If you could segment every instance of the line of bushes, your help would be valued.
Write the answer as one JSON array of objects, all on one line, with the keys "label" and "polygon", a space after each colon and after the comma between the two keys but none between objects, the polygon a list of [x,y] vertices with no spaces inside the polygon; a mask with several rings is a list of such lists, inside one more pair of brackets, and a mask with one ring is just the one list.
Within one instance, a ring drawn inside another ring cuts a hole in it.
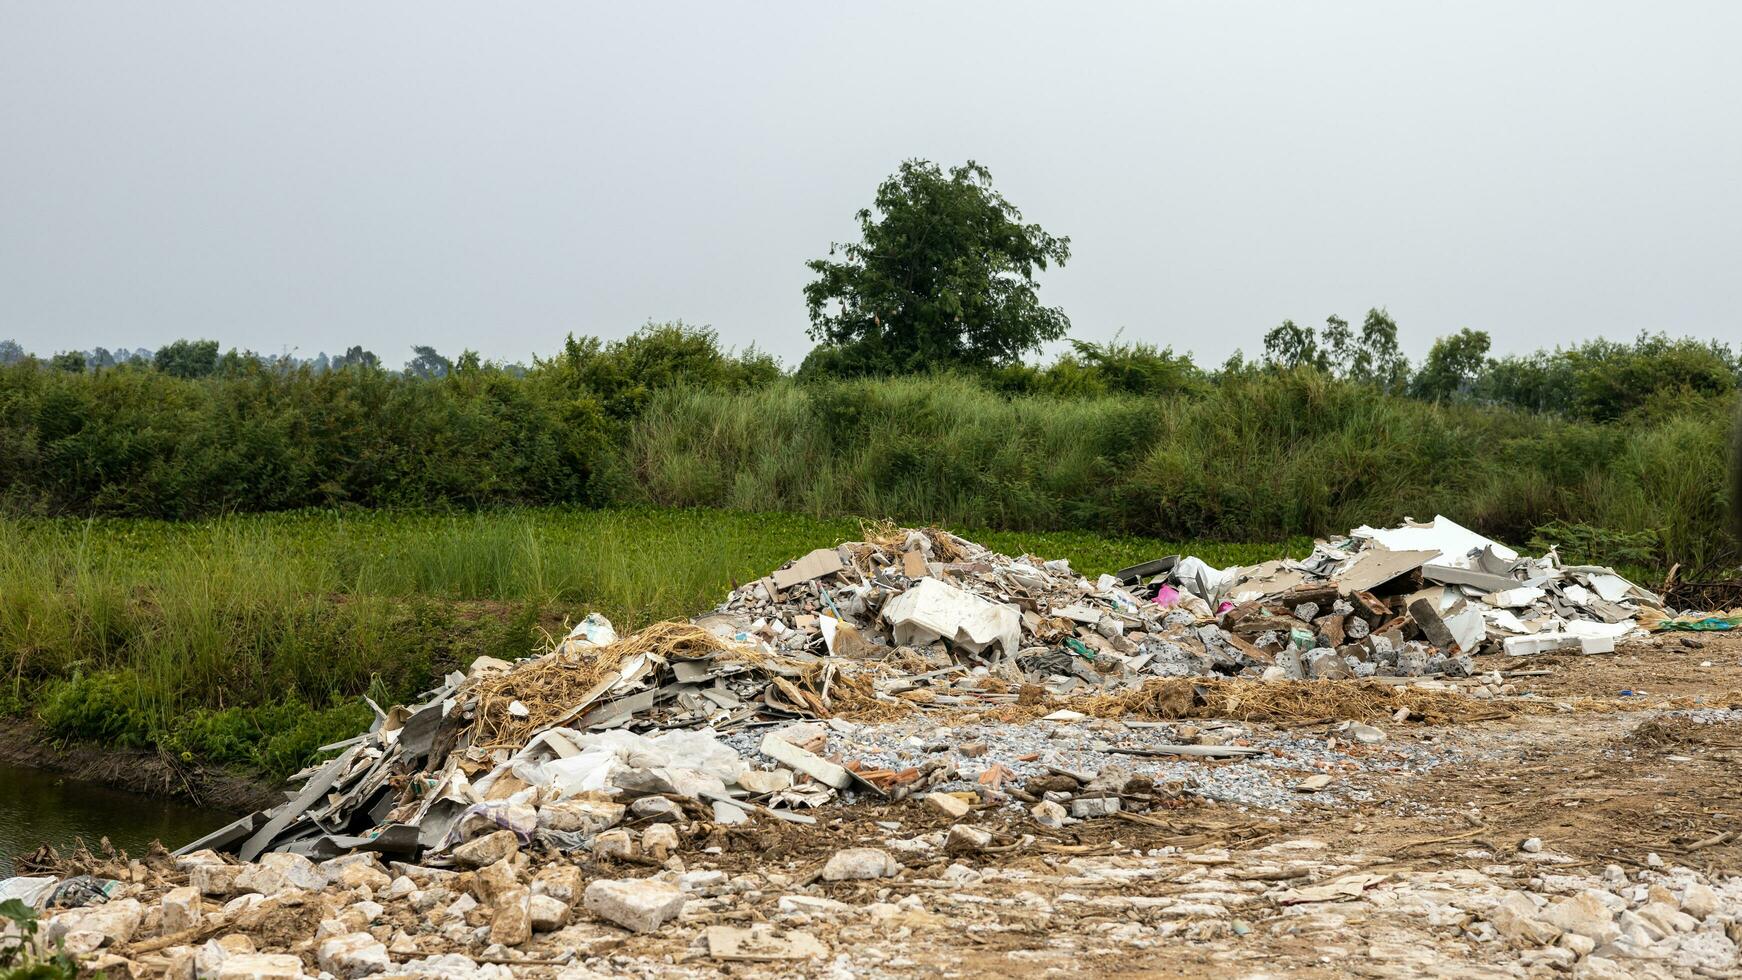
[{"label": "line of bushes", "polygon": [[[1662,416],[1604,425],[1489,407],[1405,399],[1307,372],[1230,379],[1196,392],[1153,398],[1110,396],[1096,399],[1004,398],[971,384],[939,379],[900,379],[811,386],[784,384],[747,394],[676,390],[656,399],[632,429],[627,450],[636,491],[660,505],[787,509],[810,513],[892,513],[958,524],[988,523],[1009,527],[1094,527],[1128,533],[1255,541],[1444,514],[1519,545],[1538,535],[1579,541],[1586,555],[1633,564],[1681,562],[1692,569],[1735,562],[1737,546],[1726,530],[1725,460],[1730,410],[1724,398],[1687,401]],[[1628,541],[1626,554],[1602,555],[1605,537]],[[1652,543],[1641,562],[1640,536]]]},{"label": "line of bushes", "polygon": [[[1181,538],[1261,539],[1342,531],[1355,524],[1442,513],[1518,543],[1545,527],[1571,526],[1579,540],[1602,541],[1607,534],[1654,536],[1653,559],[1700,569],[1734,563],[1739,554],[1725,518],[1725,440],[1736,395],[1720,385],[1639,391],[1654,346],[1618,347],[1609,361],[1578,355],[1586,387],[1607,392],[1603,422],[1464,399],[1421,400],[1311,366],[1289,369],[1232,367],[1210,376],[1175,358],[1150,364],[1138,346],[1095,348],[1042,370],[850,380],[784,377],[766,357],[723,352],[710,332],[658,326],[609,345],[572,339],[560,355],[517,373],[466,360],[441,378],[391,374],[361,365],[324,373],[237,357],[204,378],[132,366],[84,373],[50,371],[31,361],[0,368],[0,506],[11,513],[188,517],[314,507],[481,508],[517,505],[661,504],[862,515],[1007,528],[1078,528]],[[1605,371],[1632,381],[1598,386]]]}]

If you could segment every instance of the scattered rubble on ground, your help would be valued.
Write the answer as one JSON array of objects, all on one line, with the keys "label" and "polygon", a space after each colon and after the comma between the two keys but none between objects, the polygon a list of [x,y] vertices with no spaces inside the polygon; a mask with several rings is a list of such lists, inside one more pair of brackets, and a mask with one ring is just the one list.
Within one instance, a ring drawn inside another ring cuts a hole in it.
[{"label": "scattered rubble on ground", "polygon": [[[543,654],[512,664],[483,657],[414,705],[380,709],[371,731],[326,748],[337,756],[300,774],[282,806],[248,816],[180,850],[133,861],[90,856],[0,885],[50,915],[44,936],[112,971],[185,977],[594,976],[631,972],[706,973],[725,963],[874,973],[910,971],[901,936],[947,929],[996,950],[1005,937],[1064,922],[1079,956],[1198,943],[1212,962],[1238,963],[1246,936],[1310,937],[1402,976],[1442,970],[1422,960],[1424,936],[1459,945],[1464,966],[1678,975],[1733,969],[1742,932],[1742,878],[1698,863],[1588,869],[1530,837],[1499,854],[1491,841],[1471,841],[1464,867],[1426,871],[1305,840],[1226,839],[1218,851],[1180,844],[1205,813],[1250,820],[1382,804],[1404,819],[1429,807],[1378,796],[1375,787],[1493,763],[1487,752],[1426,731],[1563,708],[1520,689],[1542,655],[1603,654],[1660,630],[1721,629],[1602,568],[1526,557],[1440,518],[1319,543],[1309,558],[1218,570],[1194,558],[1164,558],[1089,580],[1061,561],[1001,556],[943,531],[877,528],[860,541],[804,555],[688,623],[662,623],[626,637],[594,615]],[[1156,846],[1066,842],[1108,827]],[[779,858],[802,839],[808,871]],[[876,813],[870,838],[852,812]]]}]

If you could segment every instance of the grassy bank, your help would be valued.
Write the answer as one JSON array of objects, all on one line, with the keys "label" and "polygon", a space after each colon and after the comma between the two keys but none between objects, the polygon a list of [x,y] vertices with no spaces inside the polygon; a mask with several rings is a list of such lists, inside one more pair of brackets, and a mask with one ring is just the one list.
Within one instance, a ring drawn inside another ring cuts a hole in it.
[{"label": "grassy bank", "polygon": [[[547,508],[447,516],[385,512],[297,512],[174,523],[135,519],[5,519],[0,521],[0,653],[6,671],[0,706],[10,713],[35,715],[54,734],[244,764],[277,775],[300,768],[314,747],[362,729],[371,715],[358,696],[370,692],[383,704],[406,698],[480,655],[520,657],[569,622],[597,610],[626,630],[663,618],[689,616],[716,604],[733,584],[753,579],[806,550],[858,536],[857,520],[722,511],[588,510]],[[967,532],[997,550],[1068,558],[1088,574],[1184,549],[1221,563],[1258,561],[1281,554],[1284,544],[1237,545],[1067,533]]]},{"label": "grassy bank", "polygon": [[[313,507],[692,506],[803,513],[822,518],[858,513],[967,526],[1266,541],[1444,513],[1498,538],[1527,544],[1544,527],[1569,527],[1578,541],[1624,537],[1631,561],[1696,574],[1719,571],[1742,558],[1726,514],[1726,445],[1735,394],[1646,384],[1629,372],[1608,380],[1601,422],[1457,400],[1427,402],[1309,370],[1229,372],[1182,387],[1136,385],[1069,395],[999,387],[996,377],[953,375],[806,383],[734,362],[704,344],[693,352],[597,351],[580,344],[522,377],[481,367],[430,380],[348,370],[319,375],[248,362],[232,373],[190,380],[143,369],[74,374],[23,366],[0,368],[0,511],[18,514],[190,518]],[[1622,560],[1599,547],[1591,560]]]},{"label": "grassy bank", "polygon": [[[974,385],[927,377],[812,386],[787,382],[744,393],[672,389],[653,398],[627,437],[625,492],[660,505],[779,509],[811,514],[892,513],[913,519],[1019,528],[1089,527],[1123,533],[1256,540],[1340,532],[1364,523],[1383,524],[1442,513],[1500,539],[1525,544],[1556,524],[1581,526],[1597,544],[1588,559],[1699,570],[1736,563],[1739,549],[1728,531],[1725,462],[1731,415],[1727,400],[1690,401],[1626,423],[1579,422],[1510,409],[1417,401],[1309,374],[1227,380],[1205,391],[1157,397],[1005,397]],[[1634,554],[1605,554],[1601,543],[1612,536],[1633,543]]]}]

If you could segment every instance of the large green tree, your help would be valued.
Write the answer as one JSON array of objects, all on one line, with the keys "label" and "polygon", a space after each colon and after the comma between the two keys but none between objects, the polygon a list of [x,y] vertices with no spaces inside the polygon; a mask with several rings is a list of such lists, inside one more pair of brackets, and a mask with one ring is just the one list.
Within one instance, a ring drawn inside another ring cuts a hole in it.
[{"label": "large green tree", "polygon": [[1448,399],[1466,390],[1488,367],[1491,341],[1487,332],[1465,328],[1456,333],[1436,340],[1412,383],[1412,393],[1419,398],[1438,400]]},{"label": "large green tree", "polygon": [[219,346],[217,340],[203,340],[193,341],[182,339],[173,342],[157,350],[153,358],[156,369],[166,374],[182,378],[197,378],[209,376],[215,372],[218,366]]},{"label": "large green tree", "polygon": [[891,373],[942,367],[986,367],[1009,364],[1068,331],[1069,321],[1061,309],[1040,304],[1036,275],[1053,264],[1063,266],[1069,258],[1069,238],[1053,236],[1036,224],[1023,222],[1020,211],[993,188],[990,171],[972,161],[945,171],[927,160],[909,160],[879,186],[873,207],[858,212],[861,242],[831,245],[830,257],[807,263],[817,277],[804,288],[811,323],[810,336],[824,346],[818,359],[848,373]]}]

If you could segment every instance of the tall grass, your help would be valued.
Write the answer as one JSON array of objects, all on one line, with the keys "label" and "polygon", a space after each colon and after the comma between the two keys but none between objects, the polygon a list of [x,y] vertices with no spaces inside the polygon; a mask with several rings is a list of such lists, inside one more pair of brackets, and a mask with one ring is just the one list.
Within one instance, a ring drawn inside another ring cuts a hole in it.
[{"label": "tall grass", "polygon": [[[146,520],[0,519],[0,662],[7,672],[0,707],[38,715],[54,732],[244,762],[274,773],[298,768],[313,748],[368,721],[357,697],[367,692],[390,701],[409,697],[480,655],[515,658],[589,612],[603,612],[625,631],[659,619],[693,615],[716,604],[732,586],[762,576],[790,557],[859,535],[857,520],[727,512],[541,509],[449,516],[384,512],[298,512],[175,523]],[[970,532],[1000,550],[1070,558],[1088,574],[1183,549],[1226,564],[1281,555],[1283,546],[1176,543],[1073,533]]]},{"label": "tall grass", "polygon": [[1509,409],[1412,401],[1309,374],[1229,379],[1205,391],[1166,397],[1010,398],[949,378],[910,378],[810,386],[788,383],[745,393],[674,389],[655,396],[628,435],[625,485],[643,501],[662,505],[791,510],[809,514],[878,513],[923,520],[1017,528],[1088,528],[1172,538],[1266,539],[1327,533],[1441,513],[1503,539],[1524,543],[1535,528],[1557,520],[1659,536],[1662,560],[1700,569],[1735,563],[1740,553],[1724,519],[1726,410],[1715,401],[1690,403],[1665,415],[1623,424],[1580,423]]}]

